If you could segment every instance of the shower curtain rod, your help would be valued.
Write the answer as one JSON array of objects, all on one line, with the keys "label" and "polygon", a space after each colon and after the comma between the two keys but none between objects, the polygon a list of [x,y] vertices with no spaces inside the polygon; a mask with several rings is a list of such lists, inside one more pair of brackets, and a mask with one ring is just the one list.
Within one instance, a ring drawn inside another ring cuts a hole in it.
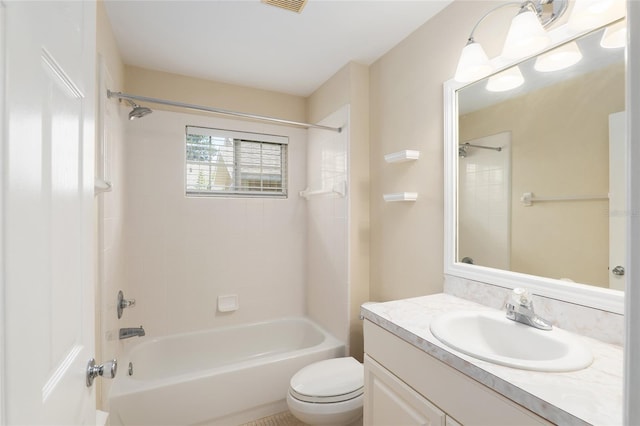
[{"label": "shower curtain rod", "polygon": [[244,118],[248,119],[272,122],[277,124],[334,131],[340,133],[343,129],[340,127],[333,127],[281,119],[267,116],[251,114],[228,110],[197,105],[149,97],[129,94],[121,92],[114,92],[107,89],[107,97],[110,98],[126,99],[134,101],[138,101],[159,104],[194,110],[207,112]]}]

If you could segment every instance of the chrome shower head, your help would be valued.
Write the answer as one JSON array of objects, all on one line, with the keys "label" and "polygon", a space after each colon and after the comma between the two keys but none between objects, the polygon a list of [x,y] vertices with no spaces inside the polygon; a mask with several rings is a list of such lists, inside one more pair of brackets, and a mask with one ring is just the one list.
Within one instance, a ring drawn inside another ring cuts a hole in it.
[{"label": "chrome shower head", "polygon": [[132,101],[126,98],[126,102],[130,104],[130,105],[133,109],[132,110],[129,114],[129,120],[133,120],[136,119],[141,118],[153,112],[150,108],[142,106],[139,105]]},{"label": "chrome shower head", "polygon": [[458,154],[460,158],[464,158],[466,157],[468,153],[467,152],[467,146],[462,145],[458,147]]}]

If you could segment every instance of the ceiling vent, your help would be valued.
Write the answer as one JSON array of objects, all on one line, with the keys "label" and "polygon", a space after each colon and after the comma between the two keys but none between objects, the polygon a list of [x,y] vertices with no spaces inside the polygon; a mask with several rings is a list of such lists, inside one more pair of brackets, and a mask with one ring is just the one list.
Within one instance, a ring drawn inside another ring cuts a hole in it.
[{"label": "ceiling vent", "polygon": [[262,0],[263,3],[274,6],[291,11],[298,13],[300,13],[306,4],[308,0]]}]

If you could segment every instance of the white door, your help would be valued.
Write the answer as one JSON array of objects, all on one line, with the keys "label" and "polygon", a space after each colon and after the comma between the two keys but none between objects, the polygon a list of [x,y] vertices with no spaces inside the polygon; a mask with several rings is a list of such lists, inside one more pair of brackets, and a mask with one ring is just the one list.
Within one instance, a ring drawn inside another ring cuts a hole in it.
[{"label": "white door", "polygon": [[618,290],[624,290],[626,279],[624,273],[626,254],[627,222],[626,184],[627,180],[627,163],[625,111],[609,115],[609,117],[609,217],[609,287]]},{"label": "white door", "polygon": [[3,410],[1,422],[8,424],[95,424],[95,391],[86,386],[85,372],[88,360],[94,356],[94,238],[93,219],[95,47],[95,3],[91,1],[6,1],[0,5],[3,9],[3,61],[5,66],[2,171],[3,260],[4,302],[4,367],[2,373]]}]

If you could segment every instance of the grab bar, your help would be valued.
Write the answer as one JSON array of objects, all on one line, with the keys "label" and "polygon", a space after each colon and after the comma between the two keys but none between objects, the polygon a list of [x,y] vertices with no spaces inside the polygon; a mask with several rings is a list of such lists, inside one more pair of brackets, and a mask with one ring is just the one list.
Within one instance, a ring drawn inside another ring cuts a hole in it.
[{"label": "grab bar", "polygon": [[544,197],[540,197],[536,196],[531,192],[525,192],[520,199],[524,206],[532,206],[534,202],[542,202],[565,201],[589,201],[608,200],[610,196],[596,195],[572,196]]}]

